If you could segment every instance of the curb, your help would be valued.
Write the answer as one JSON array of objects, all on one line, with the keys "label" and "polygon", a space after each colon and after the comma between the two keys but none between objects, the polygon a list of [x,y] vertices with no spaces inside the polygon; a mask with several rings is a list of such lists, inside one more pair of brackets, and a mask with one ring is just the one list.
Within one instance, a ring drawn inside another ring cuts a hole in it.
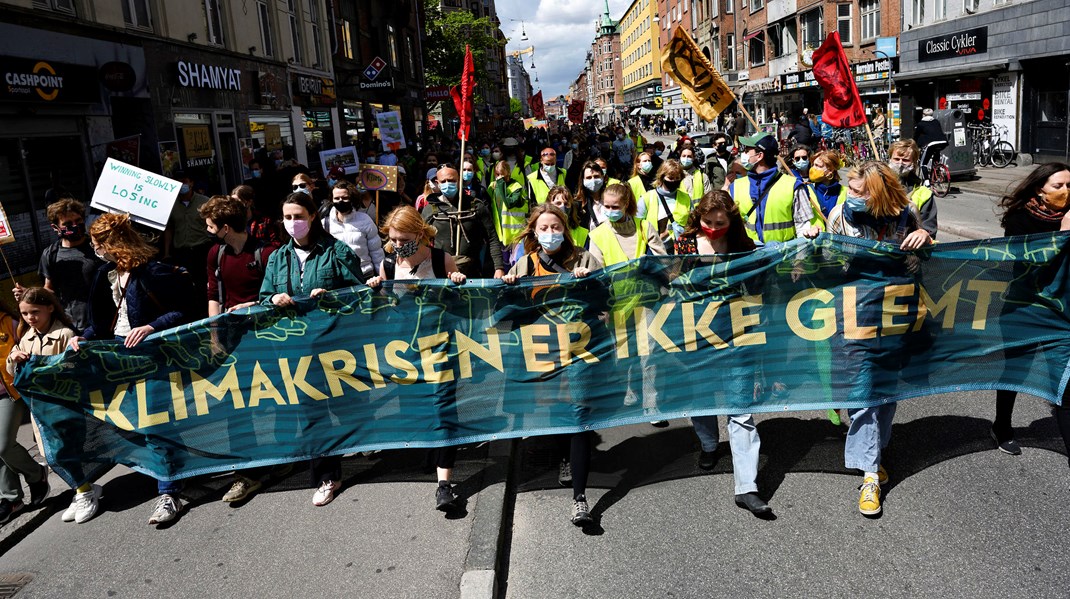
[{"label": "curb", "polygon": [[994,235],[966,227],[941,223],[938,226],[938,230],[952,234],[957,236],[975,240],[989,239],[993,237],[997,237],[1000,235]]},{"label": "curb", "polygon": [[473,521],[464,571],[461,578],[460,595],[461,599],[494,599],[497,595],[503,545],[508,536],[505,534],[512,482],[510,477],[512,461],[518,441],[513,439],[492,442],[488,449],[489,466],[484,475],[485,486],[479,494],[477,506],[473,513]]}]

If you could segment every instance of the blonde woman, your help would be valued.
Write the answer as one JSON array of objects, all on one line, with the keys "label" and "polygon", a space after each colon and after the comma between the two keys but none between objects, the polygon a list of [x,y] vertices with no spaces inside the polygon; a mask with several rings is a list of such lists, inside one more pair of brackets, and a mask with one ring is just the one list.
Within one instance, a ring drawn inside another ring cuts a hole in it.
[{"label": "blonde woman", "polygon": [[681,184],[685,176],[685,172],[680,162],[674,159],[668,159],[659,167],[655,180],[655,188],[647,192],[639,201],[637,209],[637,217],[645,220],[657,230],[667,249],[672,254],[675,238],[683,233],[687,227],[692,204],[691,197],[681,189]]}]

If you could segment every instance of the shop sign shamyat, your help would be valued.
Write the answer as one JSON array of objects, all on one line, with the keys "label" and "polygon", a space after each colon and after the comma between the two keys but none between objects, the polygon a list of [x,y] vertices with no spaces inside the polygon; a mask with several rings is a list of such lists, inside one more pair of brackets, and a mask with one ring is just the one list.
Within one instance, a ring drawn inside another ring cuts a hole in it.
[{"label": "shop sign shamyat", "polygon": [[984,26],[960,32],[926,39],[918,40],[918,62],[924,62],[971,55],[987,53],[987,26]]},{"label": "shop sign shamyat", "polygon": [[100,101],[100,86],[97,69],[93,67],[48,61],[4,56],[0,60],[3,83],[0,87],[0,100],[27,102],[66,103],[95,103]]},{"label": "shop sign shamyat", "polygon": [[186,87],[196,87],[222,90],[241,91],[241,73],[239,69],[181,61],[177,63],[179,85]]}]

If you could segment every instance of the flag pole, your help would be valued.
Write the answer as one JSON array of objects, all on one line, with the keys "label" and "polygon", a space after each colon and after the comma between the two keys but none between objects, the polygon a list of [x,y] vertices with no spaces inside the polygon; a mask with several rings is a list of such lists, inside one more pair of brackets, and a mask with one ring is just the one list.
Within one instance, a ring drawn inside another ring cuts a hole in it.
[{"label": "flag pole", "polygon": [[868,120],[865,123],[865,129],[867,133],[871,147],[873,151],[873,160],[883,161],[884,160],[878,153],[873,134],[871,130]]},{"label": "flag pole", "polygon": [[457,210],[458,214],[455,234],[456,238],[454,244],[454,252],[459,253],[459,244],[461,237],[461,222],[460,213],[463,209],[463,169],[466,141],[466,135],[462,128],[461,137],[462,140],[458,173],[459,184],[458,193],[458,203]]}]

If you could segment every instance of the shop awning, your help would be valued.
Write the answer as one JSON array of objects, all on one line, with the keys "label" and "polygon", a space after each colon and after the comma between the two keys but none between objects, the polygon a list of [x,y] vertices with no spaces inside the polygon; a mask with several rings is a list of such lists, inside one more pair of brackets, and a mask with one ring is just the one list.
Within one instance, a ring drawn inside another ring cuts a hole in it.
[{"label": "shop awning", "polygon": [[636,107],[638,108],[634,108],[629,114],[633,116],[639,114],[642,109],[641,107]]},{"label": "shop awning", "polygon": [[650,109],[643,107],[638,109],[638,114],[646,116],[647,115],[659,115],[664,113],[664,109]]},{"label": "shop awning", "polygon": [[907,81],[919,79],[928,79],[937,78],[950,75],[962,75],[983,72],[1007,70],[1009,63],[1006,61],[992,61],[983,63],[973,63],[955,66],[926,69],[908,72],[902,72],[892,75],[896,81]]}]

